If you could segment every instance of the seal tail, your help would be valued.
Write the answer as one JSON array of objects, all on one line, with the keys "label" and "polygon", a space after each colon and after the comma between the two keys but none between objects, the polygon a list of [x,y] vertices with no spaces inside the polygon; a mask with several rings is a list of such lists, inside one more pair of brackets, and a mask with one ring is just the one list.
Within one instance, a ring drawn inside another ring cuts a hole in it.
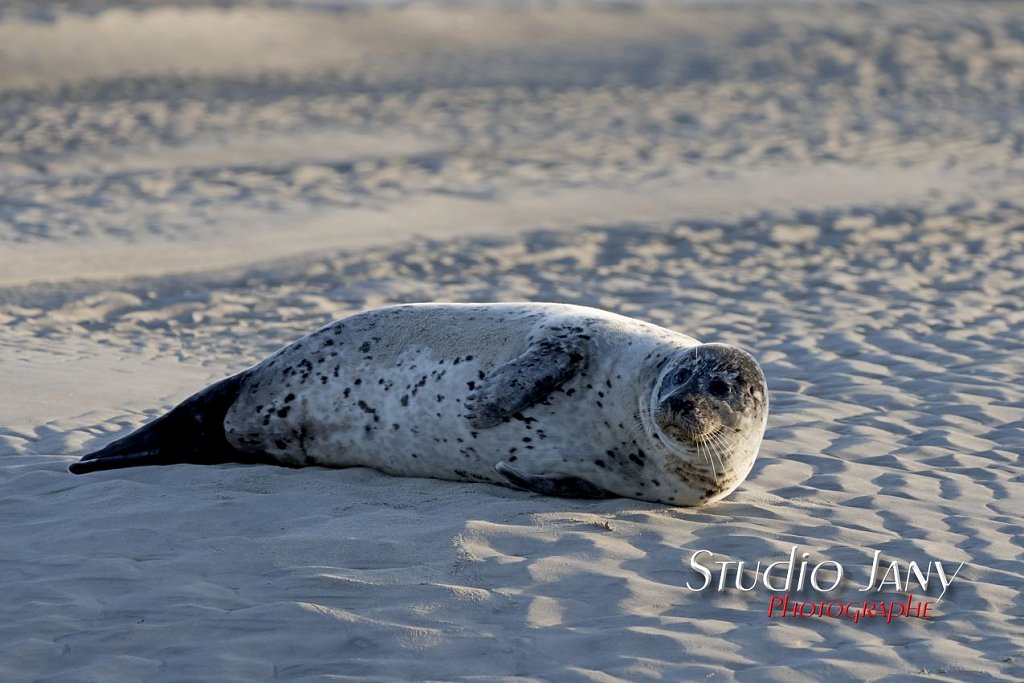
[{"label": "seal tail", "polygon": [[69,471],[78,474],[135,466],[179,464],[183,463],[210,464],[265,461],[255,456],[237,451],[227,442],[224,432],[224,420],[227,412],[239,395],[247,371],[213,384],[187,399],[164,415],[100,449],[85,455],[77,462],[69,465]]}]

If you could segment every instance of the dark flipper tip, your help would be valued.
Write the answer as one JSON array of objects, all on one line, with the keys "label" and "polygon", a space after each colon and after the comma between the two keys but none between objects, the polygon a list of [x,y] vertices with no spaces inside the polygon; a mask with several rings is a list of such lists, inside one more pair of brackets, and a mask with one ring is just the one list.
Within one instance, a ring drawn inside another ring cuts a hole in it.
[{"label": "dark flipper tip", "polygon": [[142,451],[120,455],[114,454],[104,455],[107,449],[103,449],[87,455],[77,462],[70,464],[67,470],[74,474],[84,474],[92,472],[109,470],[134,466],[164,464],[160,462],[158,451]]},{"label": "dark flipper tip", "polygon": [[255,458],[238,452],[226,441],[223,425],[226,413],[237,397],[241,383],[248,372],[244,372],[211,385],[189,398],[161,417],[85,456],[68,468],[71,473],[80,474],[129,467],[191,463],[204,464],[250,461]]}]

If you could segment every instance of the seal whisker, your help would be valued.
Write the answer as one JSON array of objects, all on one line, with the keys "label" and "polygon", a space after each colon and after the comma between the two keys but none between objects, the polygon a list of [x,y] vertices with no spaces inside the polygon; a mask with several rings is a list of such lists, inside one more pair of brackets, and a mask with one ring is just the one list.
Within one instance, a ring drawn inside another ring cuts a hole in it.
[{"label": "seal whisker", "polygon": [[723,472],[727,471],[724,461],[722,456],[723,452],[728,452],[728,445],[724,442],[720,432],[714,432],[707,437],[709,442],[712,446],[717,457],[720,465]]},{"label": "seal whisker", "polygon": [[712,470],[716,487],[718,484],[718,477],[719,469],[715,462],[713,447],[709,441],[705,440],[705,447]]},{"label": "seal whisker", "polygon": [[703,444],[705,451],[703,455],[709,466],[714,479],[715,486],[718,487],[718,471],[711,454],[710,443],[702,437],[696,441],[698,454],[700,454],[700,449]]},{"label": "seal whisker", "polygon": [[638,413],[634,413],[631,420],[626,423],[626,430],[629,436],[636,441],[640,442],[649,438],[647,426],[642,415]]},{"label": "seal whisker", "polygon": [[[728,454],[732,453],[736,445],[736,441],[728,431],[724,429],[720,429],[715,435],[715,439],[719,446],[719,456],[721,460],[723,456],[728,456]],[[723,468],[727,467],[726,466],[723,459]]]},{"label": "seal whisker", "polygon": [[[715,465],[714,456],[713,446],[709,441],[705,441],[708,454],[711,462],[712,470],[714,477],[714,482],[716,486],[719,486],[719,481],[718,477],[719,473],[719,468]],[[724,474],[724,470],[722,473]]]},{"label": "seal whisker", "polygon": [[702,446],[704,450],[703,455],[716,479],[716,485],[717,483],[717,473],[718,469],[712,455],[710,445],[703,436],[695,442],[697,444],[698,452],[700,454]]}]

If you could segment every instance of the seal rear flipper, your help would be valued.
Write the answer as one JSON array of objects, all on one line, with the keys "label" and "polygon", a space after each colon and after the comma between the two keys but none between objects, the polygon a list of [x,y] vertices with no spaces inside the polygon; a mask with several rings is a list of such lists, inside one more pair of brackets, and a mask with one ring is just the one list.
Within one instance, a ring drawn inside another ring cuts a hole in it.
[{"label": "seal rear flipper", "polygon": [[496,368],[485,376],[477,390],[466,401],[467,417],[474,428],[483,429],[497,425],[519,412],[545,400],[550,394],[575,376],[585,360],[583,339],[551,337],[532,343],[525,352],[516,358]]},{"label": "seal rear flipper", "polygon": [[240,453],[226,441],[223,424],[226,413],[238,396],[247,371],[213,384],[187,399],[164,415],[100,449],[86,455],[79,461],[69,466],[69,471],[76,474],[135,466],[177,464],[181,463],[212,464],[231,462],[270,462],[269,457]]},{"label": "seal rear flipper", "polygon": [[500,462],[494,467],[509,483],[518,488],[549,496],[596,499],[614,497],[614,494],[580,478],[572,476],[546,475],[532,475],[518,470],[505,462]]}]

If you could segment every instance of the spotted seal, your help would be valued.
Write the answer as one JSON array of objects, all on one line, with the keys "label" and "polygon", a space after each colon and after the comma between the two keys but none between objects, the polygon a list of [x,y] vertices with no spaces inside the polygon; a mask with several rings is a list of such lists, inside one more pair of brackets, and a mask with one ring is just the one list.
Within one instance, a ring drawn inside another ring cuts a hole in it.
[{"label": "spotted seal", "polygon": [[750,471],[764,433],[768,409],[767,381],[753,356],[734,346],[699,341],[659,326],[596,309],[566,304],[503,303],[495,304],[409,304],[371,310],[331,323],[288,345],[255,366],[205,388],[158,419],[71,464],[71,472],[83,473],[136,465],[243,462],[294,466],[369,467],[394,475],[496,483],[549,495],[587,498],[621,496],[681,506],[701,505],[721,498],[735,489]]}]

